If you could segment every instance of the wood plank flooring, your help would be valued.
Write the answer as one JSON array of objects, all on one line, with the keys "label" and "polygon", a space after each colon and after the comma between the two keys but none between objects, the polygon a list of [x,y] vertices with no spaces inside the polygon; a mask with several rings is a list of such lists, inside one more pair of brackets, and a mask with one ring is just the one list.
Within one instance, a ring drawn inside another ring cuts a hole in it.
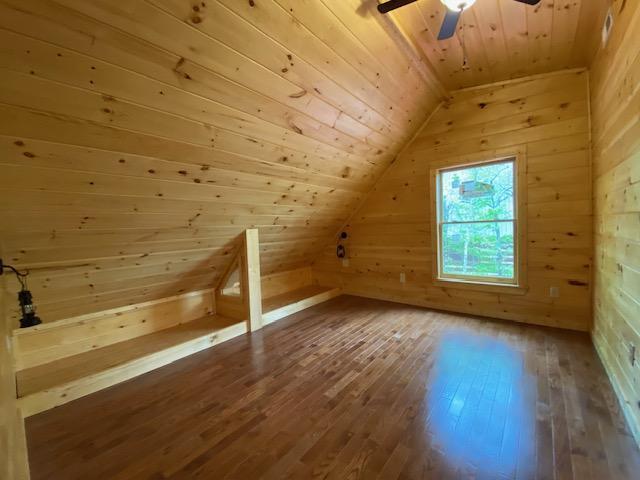
[{"label": "wood plank flooring", "polygon": [[347,296],[342,296],[277,322],[252,335],[240,337],[130,381],[27,419],[28,444],[33,479],[316,479],[533,479],[620,480],[638,478],[640,455],[621,416],[614,394],[587,335],[487,320]]}]

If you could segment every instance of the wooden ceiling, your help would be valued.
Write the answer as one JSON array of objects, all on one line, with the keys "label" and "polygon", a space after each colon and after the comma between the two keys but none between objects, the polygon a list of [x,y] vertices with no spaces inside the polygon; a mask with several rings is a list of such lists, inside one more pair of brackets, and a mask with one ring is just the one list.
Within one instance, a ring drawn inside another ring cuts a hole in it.
[{"label": "wooden ceiling", "polygon": [[0,193],[1,239],[6,261],[31,271],[30,285],[44,321],[150,300],[213,286],[229,260],[237,236],[248,227],[260,228],[263,274],[309,265],[326,246],[383,172],[450,89],[581,64],[589,55],[580,48],[596,36],[592,31],[605,1],[547,0],[536,10],[505,0],[479,0],[465,20],[472,70],[462,73],[458,39],[442,43],[432,40],[444,9],[438,0],[422,0],[389,16],[378,15],[371,0],[0,0],[0,174],[4,182]]},{"label": "wooden ceiling", "polygon": [[[596,51],[600,40],[601,27],[608,4],[608,0],[542,0],[535,8],[512,0],[479,0],[464,13],[455,36],[448,40],[438,41],[437,37],[446,9],[440,0],[418,0],[417,2],[394,11],[391,16],[402,29],[413,46],[428,61],[440,82],[449,90],[575,67],[587,67]],[[469,69],[462,69],[463,57],[462,40],[464,36]]]},{"label": "wooden ceiling", "polygon": [[229,260],[234,240],[246,227],[260,228],[263,274],[311,263],[410,137],[440,101],[443,93],[427,74],[420,60],[398,47],[395,30],[360,11],[360,1],[241,0],[8,0],[0,2],[0,174],[4,185],[0,193],[1,235],[6,261],[31,272],[30,284],[43,321],[149,300],[213,286]]}]

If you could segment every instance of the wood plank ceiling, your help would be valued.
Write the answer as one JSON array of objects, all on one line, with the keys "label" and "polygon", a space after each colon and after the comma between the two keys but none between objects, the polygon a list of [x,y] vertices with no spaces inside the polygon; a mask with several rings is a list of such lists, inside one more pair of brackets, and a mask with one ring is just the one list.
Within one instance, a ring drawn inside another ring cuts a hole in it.
[{"label": "wood plank ceiling", "polygon": [[[437,37],[446,9],[440,0],[420,0],[415,3],[397,10],[392,14],[414,46],[432,67],[440,81],[450,90],[563,69],[588,66],[596,52],[600,39],[600,31],[608,3],[606,0],[542,0],[535,8],[512,0],[479,0],[464,13],[455,36],[448,40],[438,41]],[[464,38],[469,69],[463,69],[462,38]]]},{"label": "wood plank ceiling", "polygon": [[168,296],[215,285],[228,260],[233,239],[247,227],[260,228],[263,274],[311,264],[405,144],[445,96],[447,89],[586,63],[580,49],[604,1],[556,0],[543,0],[544,6],[534,11],[507,1],[479,0],[467,21],[471,71],[460,73],[461,55],[455,40],[435,44],[433,36],[443,10],[438,0],[421,0],[389,17],[378,15],[371,0],[54,0],[0,0],[0,171],[4,185],[0,192],[1,236],[6,260],[32,272],[30,284],[44,321]]},{"label": "wood plank ceiling", "polygon": [[402,146],[441,100],[442,93],[425,74],[419,59],[406,56],[376,18],[358,14],[359,0],[332,2],[288,0],[136,0],[118,3],[111,0],[9,0],[0,2],[0,172],[3,182],[0,203],[5,260],[33,272],[29,282],[44,321],[214,286],[227,262],[232,240],[247,227],[261,228],[263,274],[310,264]]}]

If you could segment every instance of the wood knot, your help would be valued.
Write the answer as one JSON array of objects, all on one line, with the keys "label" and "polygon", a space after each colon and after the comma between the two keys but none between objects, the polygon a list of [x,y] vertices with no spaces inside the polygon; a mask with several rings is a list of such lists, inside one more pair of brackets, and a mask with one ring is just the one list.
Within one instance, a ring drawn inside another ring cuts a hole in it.
[{"label": "wood knot", "polygon": [[298,134],[302,135],[303,133],[302,129],[301,129],[296,125],[292,123],[290,123],[291,128]]}]

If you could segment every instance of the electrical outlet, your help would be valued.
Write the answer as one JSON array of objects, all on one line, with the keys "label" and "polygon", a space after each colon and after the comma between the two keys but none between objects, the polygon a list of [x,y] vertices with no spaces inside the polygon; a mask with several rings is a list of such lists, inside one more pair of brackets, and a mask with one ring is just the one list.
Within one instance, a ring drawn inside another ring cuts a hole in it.
[{"label": "electrical outlet", "polygon": [[406,276],[405,272],[401,272],[400,274],[400,278],[399,280],[402,284],[406,283]]},{"label": "electrical outlet", "polygon": [[558,287],[552,286],[549,291],[549,296],[552,298],[556,298],[560,297],[560,292]]},{"label": "electrical outlet", "polygon": [[349,265],[349,259],[347,258],[343,258],[342,261],[342,266],[344,267],[348,267]]}]

